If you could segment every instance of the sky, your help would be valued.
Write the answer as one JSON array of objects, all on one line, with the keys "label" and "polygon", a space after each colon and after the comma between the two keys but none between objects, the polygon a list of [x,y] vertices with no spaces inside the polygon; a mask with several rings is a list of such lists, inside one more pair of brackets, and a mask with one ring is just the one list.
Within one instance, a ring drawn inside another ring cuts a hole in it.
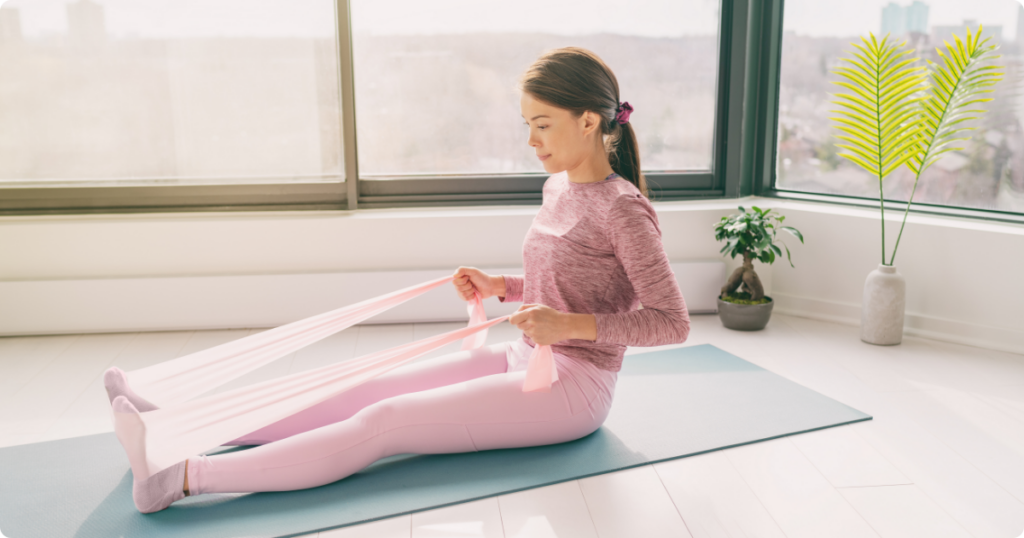
[{"label": "sky", "polygon": [[[468,32],[539,32],[567,35],[607,32],[650,37],[673,37],[716,34],[720,0],[589,0],[585,2],[566,0],[351,0],[355,32],[377,35],[410,34],[444,34]],[[93,0],[104,6],[108,33],[116,37],[279,36],[322,37],[333,36],[334,0],[294,0],[271,2],[248,0]],[[819,36],[852,36],[880,30],[882,7],[891,0],[786,0],[784,28],[801,34]],[[1015,39],[1019,0],[929,0],[929,25],[961,25],[965,19],[974,19],[985,25],[1003,25],[1006,41]],[[5,0],[2,7],[19,9],[23,34],[30,37],[66,32],[66,0]],[[908,5],[911,0],[902,0],[898,5]]]}]

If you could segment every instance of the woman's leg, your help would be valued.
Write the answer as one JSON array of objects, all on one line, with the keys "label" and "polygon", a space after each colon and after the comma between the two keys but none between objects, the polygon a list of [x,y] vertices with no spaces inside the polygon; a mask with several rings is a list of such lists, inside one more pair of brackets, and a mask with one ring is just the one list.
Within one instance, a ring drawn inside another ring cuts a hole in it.
[{"label": "woman's leg", "polygon": [[188,459],[189,490],[192,494],[294,490],[320,486],[349,476],[381,458],[400,453],[430,454],[462,452],[541,445],[570,441],[590,434],[601,425],[609,412],[616,373],[600,370],[585,362],[555,353],[555,360],[559,378],[548,392],[522,392],[527,360],[523,357],[512,371],[495,375],[488,375],[416,392],[408,392],[380,400],[361,409],[349,418],[245,451]]},{"label": "woman's leg", "polygon": [[505,373],[507,369],[507,343],[499,343],[472,350],[460,351],[426,361],[405,365],[293,415],[224,444],[225,446],[244,445],[262,445],[350,418],[360,410],[381,400],[402,394],[421,391],[494,374]]}]

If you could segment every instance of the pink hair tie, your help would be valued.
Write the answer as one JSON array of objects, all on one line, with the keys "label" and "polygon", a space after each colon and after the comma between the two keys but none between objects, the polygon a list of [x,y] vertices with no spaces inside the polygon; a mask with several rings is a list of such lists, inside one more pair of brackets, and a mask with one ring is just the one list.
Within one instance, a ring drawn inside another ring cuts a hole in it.
[{"label": "pink hair tie", "polygon": [[627,101],[619,104],[616,110],[616,119],[619,124],[624,124],[628,122],[630,114],[633,110],[633,107]]}]

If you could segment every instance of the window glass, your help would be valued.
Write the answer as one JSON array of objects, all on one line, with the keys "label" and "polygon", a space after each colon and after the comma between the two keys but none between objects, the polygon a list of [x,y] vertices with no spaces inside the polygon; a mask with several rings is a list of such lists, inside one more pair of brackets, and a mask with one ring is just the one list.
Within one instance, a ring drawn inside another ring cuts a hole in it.
[{"label": "window glass", "polygon": [[[888,32],[916,50],[911,54],[940,63],[935,47],[945,48],[944,40],[952,42],[952,34],[965,38],[967,25],[974,32],[981,23],[984,37],[990,36],[1000,47],[996,64],[1006,66],[1004,77],[987,96],[995,99],[982,105],[987,111],[980,119],[969,124],[977,128],[966,132],[962,150],[947,153],[920,176],[913,202],[1017,212],[1024,212],[1024,70],[1021,63],[1024,50],[1024,7],[1012,0],[946,0],[893,2],[877,0],[846,2],[835,0],[786,0],[782,49],[776,173],[776,189],[878,198],[878,179],[837,154],[834,122],[829,119],[838,107],[830,103],[843,89],[830,81],[845,80],[830,71],[841,64],[839,57],[850,57],[851,44],[872,31],[878,39]],[[915,176],[904,166],[883,179],[885,199],[908,200]]]},{"label": "window glass", "polygon": [[8,0],[0,9],[0,184],[123,184],[244,183],[340,180],[343,168],[340,133],[335,8],[332,0],[294,0],[276,3],[226,0]]},{"label": "window glass", "polygon": [[361,176],[544,172],[532,149],[527,145],[528,127],[523,124],[515,85],[520,74],[547,49],[573,45],[593,50],[614,71],[620,85],[620,98],[635,107],[630,119],[640,140],[643,170],[707,170],[711,166],[718,56],[719,1],[711,0],[692,1],[644,0],[626,3],[601,0],[585,3],[562,0],[528,0],[513,2],[482,2],[478,0],[352,0],[352,14],[359,163]]}]

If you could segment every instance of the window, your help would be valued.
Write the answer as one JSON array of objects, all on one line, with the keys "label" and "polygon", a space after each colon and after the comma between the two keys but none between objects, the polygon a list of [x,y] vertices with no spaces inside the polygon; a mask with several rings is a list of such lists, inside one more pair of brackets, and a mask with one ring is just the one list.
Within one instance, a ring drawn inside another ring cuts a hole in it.
[{"label": "window", "polygon": [[261,5],[258,10],[241,1],[9,0],[0,11],[0,64],[4,75],[0,87],[0,182],[25,184],[272,183],[341,180],[342,169],[333,1],[313,0]]},{"label": "window", "polygon": [[[829,81],[841,79],[830,71],[854,48],[848,44],[873,31],[878,39],[887,32],[906,42],[920,57],[939,61],[934,49],[955,33],[964,39],[966,24],[974,31],[982,23],[985,35],[1000,45],[998,64],[1006,66],[1004,79],[987,96],[995,99],[983,105],[989,111],[976,122],[962,151],[950,152],[921,175],[913,202],[1021,213],[1024,207],[1024,88],[1024,7],[1012,0],[935,0],[928,2],[905,0],[899,3],[882,0],[852,3],[835,0],[787,0],[785,4],[781,57],[775,186],[779,190],[843,195],[878,199],[878,180],[837,154],[830,110],[837,108],[829,102],[840,88]],[[907,201],[915,178],[904,166],[883,180],[885,199]]]},{"label": "window", "polygon": [[526,127],[522,123],[515,86],[518,77],[543,51],[572,44],[595,51],[615,73],[620,85],[620,98],[637,108],[631,119],[640,138],[642,167],[652,171],[711,170],[714,133],[718,52],[719,3],[715,0],[680,3],[657,0],[631,3],[627,8],[616,2],[583,3],[564,0],[510,2],[381,0],[353,0],[352,15],[360,178],[453,174],[544,173],[527,141]]}]

